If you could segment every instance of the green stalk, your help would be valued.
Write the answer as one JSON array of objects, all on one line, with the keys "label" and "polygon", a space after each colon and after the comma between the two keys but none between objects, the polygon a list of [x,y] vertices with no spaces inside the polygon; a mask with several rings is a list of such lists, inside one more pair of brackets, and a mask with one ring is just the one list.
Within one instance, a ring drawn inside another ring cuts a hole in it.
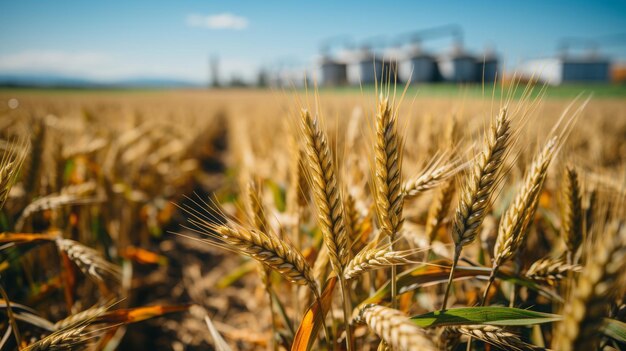
[{"label": "green stalk", "polygon": [[462,247],[457,245],[456,247],[455,245],[455,251],[453,263],[451,268],[449,277],[446,288],[442,305],[441,311],[445,311],[447,308],[448,298],[453,279],[455,270],[459,260]]},{"label": "green stalk", "polygon": [[[495,280],[496,275],[498,268],[499,267],[495,266],[492,269],[486,288],[483,294],[482,300],[480,305],[481,307],[485,305],[488,293],[490,288]],[[472,339],[472,337],[470,336],[467,343],[466,351],[471,351]]]}]

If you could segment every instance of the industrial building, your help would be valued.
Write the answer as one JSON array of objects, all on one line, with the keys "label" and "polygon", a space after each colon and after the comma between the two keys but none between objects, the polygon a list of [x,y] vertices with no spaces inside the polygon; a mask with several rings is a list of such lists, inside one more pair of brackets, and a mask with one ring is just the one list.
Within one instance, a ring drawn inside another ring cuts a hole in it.
[{"label": "industrial building", "polygon": [[480,82],[491,83],[495,83],[499,77],[498,66],[498,59],[496,55],[488,50],[482,58],[478,58],[476,62],[477,81]]},{"label": "industrial building", "polygon": [[[331,37],[322,42],[319,58],[316,62],[316,74],[308,76],[321,86],[334,87],[348,85],[370,85],[390,78],[397,83],[409,82],[415,84],[436,82],[471,83],[496,83],[501,76],[498,56],[493,50],[488,50],[481,54],[476,54],[464,47],[462,29],[455,25],[446,25],[402,34],[390,39],[378,37],[370,38],[357,43],[344,36]],[[563,38],[559,43],[560,54],[553,57],[530,60],[515,68],[522,78],[555,85],[566,83],[611,82],[611,60],[596,53],[599,45],[612,45],[626,42],[623,36],[613,35],[594,39],[584,38]],[[304,84],[305,69],[300,64],[298,70],[290,69],[284,66],[276,71],[268,81],[271,86],[294,86],[298,87]],[[451,44],[447,50],[436,51],[424,49],[423,42],[434,40],[451,39]],[[568,54],[568,49],[572,46],[588,48],[586,53],[576,55]]]},{"label": "industrial building", "polygon": [[523,64],[520,70],[523,75],[528,79],[532,78],[544,83],[555,85],[566,83],[587,83],[594,82],[598,83],[610,81],[610,61],[606,58],[590,56],[573,57],[569,56],[561,56],[563,57],[547,58],[531,60]]},{"label": "industrial building", "polygon": [[399,57],[399,74],[402,80],[416,83],[425,82],[433,82],[439,80],[440,74],[436,58],[435,56],[425,51],[418,44],[413,44],[407,49],[405,57]]},{"label": "industrial building", "polygon": [[439,61],[439,68],[444,79],[446,81],[458,83],[466,83],[477,82],[478,75],[477,70],[477,61],[476,57],[468,53],[460,45],[452,48],[452,51],[448,54],[442,56]]},{"label": "industrial building", "polygon": [[346,85],[348,81],[347,76],[347,64],[337,59],[334,59],[330,57],[324,56],[320,60],[320,75],[321,81],[324,86],[339,86]]},{"label": "industrial building", "polygon": [[[460,83],[469,83],[487,81],[495,81],[498,70],[498,60],[496,54],[489,54],[478,58],[462,48],[462,30],[457,26],[449,25],[417,31],[403,35],[393,41],[395,45],[391,45],[377,54],[372,48],[371,40],[356,50],[343,50],[340,55],[333,57],[328,54],[329,43],[337,38],[325,41],[322,58],[319,62],[321,85],[326,86],[372,84],[389,75],[397,82],[406,82],[417,83],[446,81]],[[449,37],[453,39],[452,49],[445,53],[439,54],[431,53],[423,50],[421,44],[427,40],[444,38]]]},{"label": "industrial building", "polygon": [[343,57],[347,65],[347,80],[350,85],[369,84],[373,84],[381,78],[383,70],[383,63],[381,59],[376,57],[374,53],[367,47],[363,47],[359,49],[347,51],[343,53]]}]

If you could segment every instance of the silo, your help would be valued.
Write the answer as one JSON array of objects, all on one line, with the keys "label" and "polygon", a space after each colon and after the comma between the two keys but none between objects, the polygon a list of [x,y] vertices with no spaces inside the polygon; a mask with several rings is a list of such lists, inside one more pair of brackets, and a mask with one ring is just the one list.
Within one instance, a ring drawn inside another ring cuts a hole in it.
[{"label": "silo", "polygon": [[347,68],[346,64],[338,60],[325,56],[321,60],[320,65],[321,81],[323,86],[338,86],[345,85],[347,81]]},{"label": "silo", "polygon": [[407,50],[405,58],[400,61],[399,73],[400,77],[404,82],[408,81],[417,83],[422,82],[433,82],[439,77],[437,63],[435,57],[424,51],[417,45],[413,45]]},{"label": "silo", "polygon": [[595,56],[580,56],[576,57],[565,55],[557,57],[529,60],[522,65],[520,70],[523,75],[529,79],[535,79],[543,83],[558,85],[564,83],[594,83],[592,82],[601,83],[609,82],[610,78],[610,61],[606,58]]},{"label": "silo", "polygon": [[365,84],[363,85],[374,84],[377,80],[380,81],[383,64],[381,60],[376,58],[374,54],[367,48],[360,48],[362,49],[352,50],[344,53],[347,64],[347,77],[349,84],[354,85]]},{"label": "silo", "polygon": [[477,66],[475,57],[464,51],[460,45],[455,45],[451,53],[443,57],[439,62],[439,66],[441,73],[445,80],[453,82],[463,83],[464,82],[475,82],[477,77],[476,68]]},{"label": "silo", "polygon": [[476,65],[477,81],[480,82],[491,83],[495,83],[498,76],[498,58],[495,54],[491,52],[487,52],[483,57],[478,57],[476,61]]},{"label": "silo", "polygon": [[610,78],[610,63],[608,59],[593,55],[575,58],[573,57],[566,57],[562,59],[562,82],[609,82]]}]

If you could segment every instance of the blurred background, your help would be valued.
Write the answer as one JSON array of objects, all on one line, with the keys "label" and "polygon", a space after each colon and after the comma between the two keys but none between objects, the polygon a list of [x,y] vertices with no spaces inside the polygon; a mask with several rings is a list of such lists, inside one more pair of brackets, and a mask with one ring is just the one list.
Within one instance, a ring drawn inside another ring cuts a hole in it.
[{"label": "blurred background", "polygon": [[322,86],[350,86],[369,85],[380,79],[386,65],[393,64],[393,72],[399,82],[426,83],[488,83],[517,74],[524,79],[534,78],[553,85],[581,83],[623,84],[626,79],[626,1],[528,1],[521,3],[484,1],[468,4],[462,1],[423,3],[400,1],[388,4],[373,1],[343,2],[320,1],[313,4],[243,1],[232,4],[200,1],[164,2],[134,2],[114,1],[95,3],[76,1],[40,2],[40,1],[3,2],[0,15],[0,86],[191,88],[242,86],[302,87],[305,78]]}]

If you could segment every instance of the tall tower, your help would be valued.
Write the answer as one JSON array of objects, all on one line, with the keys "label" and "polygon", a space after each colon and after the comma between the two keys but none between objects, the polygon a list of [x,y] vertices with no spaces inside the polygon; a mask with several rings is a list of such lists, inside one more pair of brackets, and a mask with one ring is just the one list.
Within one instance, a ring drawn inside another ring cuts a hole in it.
[{"label": "tall tower", "polygon": [[209,61],[210,71],[210,86],[213,87],[218,87],[220,86],[219,79],[219,57],[216,55],[212,55]]}]

